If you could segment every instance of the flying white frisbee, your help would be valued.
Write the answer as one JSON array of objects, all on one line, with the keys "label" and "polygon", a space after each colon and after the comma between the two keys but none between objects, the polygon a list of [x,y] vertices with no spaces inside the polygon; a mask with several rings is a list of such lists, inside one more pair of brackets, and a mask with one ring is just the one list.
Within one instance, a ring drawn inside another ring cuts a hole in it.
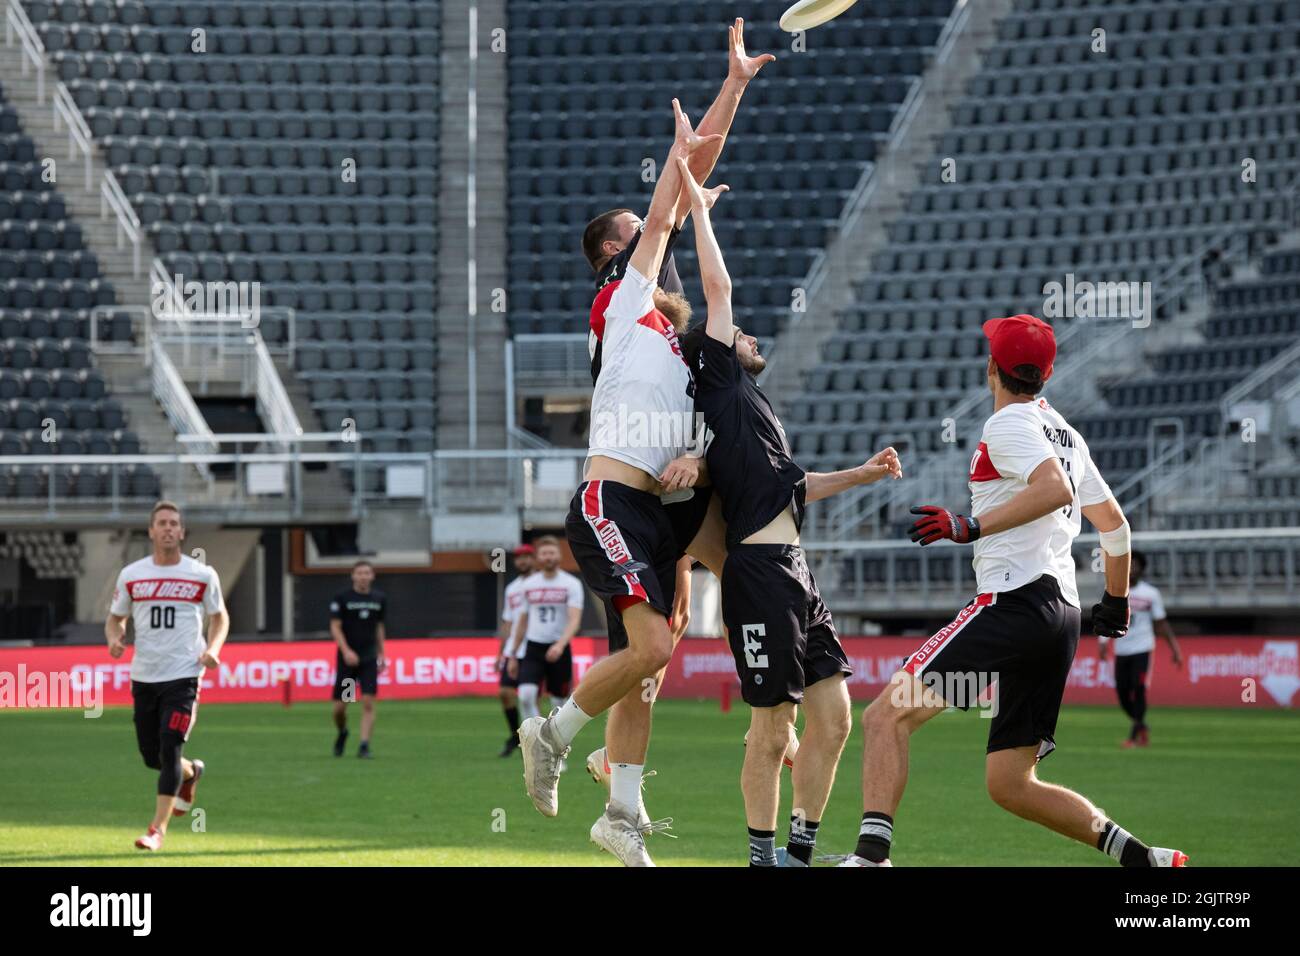
[{"label": "flying white frisbee", "polygon": [[782,15],[779,21],[780,28],[791,33],[807,30],[823,24],[835,18],[855,4],[858,0],[796,0]]}]

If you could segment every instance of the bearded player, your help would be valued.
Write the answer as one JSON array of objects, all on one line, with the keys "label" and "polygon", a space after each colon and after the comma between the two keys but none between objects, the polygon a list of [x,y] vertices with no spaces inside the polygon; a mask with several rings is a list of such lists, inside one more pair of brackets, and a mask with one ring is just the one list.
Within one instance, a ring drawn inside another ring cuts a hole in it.
[{"label": "bearded player", "polygon": [[1080,634],[1080,610],[1071,545],[1085,516],[1098,530],[1104,557],[1105,593],[1091,611],[1096,634],[1115,639],[1125,634],[1129,624],[1130,529],[1124,515],[1092,459],[1083,437],[1038,394],[1051,375],[1057,348],[1051,326],[1029,315],[987,321],[982,328],[991,348],[986,373],[994,407],[970,464],[971,514],[962,516],[935,505],[919,506],[910,538],[924,546],[943,539],[974,545],[973,563],[980,594],[955,619],[922,644],[864,713],[863,814],[857,847],[841,866],[889,866],[895,816],[906,782],[910,735],[950,705],[967,708],[979,699],[970,689],[996,681],[995,711],[990,721],[986,758],[986,785],[992,800],[1007,811],[1103,852],[1127,868],[1184,866],[1188,857],[1178,850],[1146,846],[1079,793],[1038,779],[1037,764],[1056,748],[1055,733],[1060,706]]},{"label": "bearded player", "polygon": [[[152,546],[152,554],[125,567],[118,576],[105,629],[110,657],[120,658],[125,650],[126,618],[131,617],[135,634],[131,674],[135,729],[139,750],[146,766],[158,772],[155,814],[145,834],[136,839],[135,847],[149,852],[161,849],[170,817],[184,815],[192,808],[197,785],[204,772],[204,761],[186,758],[182,752],[195,723],[202,670],[215,668],[230,625],[215,569],[180,553],[185,531],[179,507],[170,501],[159,501],[151,511],[148,533]],[[209,620],[206,641],[203,634],[204,612]]]}]

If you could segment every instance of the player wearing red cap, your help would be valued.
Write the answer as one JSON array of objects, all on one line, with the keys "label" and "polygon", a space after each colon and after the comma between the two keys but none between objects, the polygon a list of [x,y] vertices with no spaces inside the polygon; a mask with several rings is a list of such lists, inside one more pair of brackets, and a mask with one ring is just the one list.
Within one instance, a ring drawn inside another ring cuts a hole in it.
[{"label": "player wearing red cap", "polygon": [[1021,315],[988,321],[983,327],[991,349],[986,375],[995,405],[970,464],[971,514],[962,516],[937,505],[919,506],[910,538],[924,546],[943,539],[974,544],[973,561],[979,593],[973,602],[917,649],[864,714],[863,815],[857,847],[842,866],[889,865],[894,816],[906,783],[910,734],[950,705],[967,709],[993,687],[986,717],[990,718],[985,780],[992,799],[1009,812],[1101,850],[1125,866],[1183,866],[1187,858],[1181,851],[1149,847],[1122,829],[1082,795],[1037,779],[1036,763],[1052,751],[1059,708],[1079,637],[1080,613],[1071,546],[1085,516],[1098,529],[1105,554],[1105,594],[1091,612],[1096,634],[1118,637],[1127,631],[1130,549],[1127,521],[1091,458],[1085,440],[1038,394],[1051,375],[1057,348],[1051,327],[1033,316]]},{"label": "player wearing red cap", "polygon": [[516,624],[524,601],[523,584],[533,570],[534,558],[534,547],[524,542],[513,550],[513,563],[517,575],[505,588],[498,636],[501,642],[496,664],[499,675],[499,697],[510,732],[501,752],[500,757],[508,757],[518,749],[517,731],[519,724],[518,699],[517,693],[518,683],[517,676],[511,676],[507,665],[509,660],[523,650],[523,642],[515,639]]}]

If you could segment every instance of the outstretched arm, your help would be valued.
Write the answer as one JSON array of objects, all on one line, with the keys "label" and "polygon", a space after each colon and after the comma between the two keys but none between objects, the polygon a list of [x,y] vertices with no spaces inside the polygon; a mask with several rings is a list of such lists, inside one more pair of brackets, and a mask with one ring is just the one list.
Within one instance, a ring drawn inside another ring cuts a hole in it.
[{"label": "outstretched arm", "polygon": [[851,469],[829,473],[806,473],[806,502],[809,503],[832,496],[859,485],[871,484],[885,477],[902,478],[902,469],[896,450],[891,446],[880,452],[861,465]]},{"label": "outstretched arm", "polygon": [[677,99],[673,99],[673,105],[676,121],[676,137],[653,194],[651,204],[642,227],[642,234],[628,265],[642,276],[653,278],[658,275],[667,241],[674,223],[675,208],[681,191],[682,181],[681,170],[686,160],[700,148],[721,140],[721,135],[701,136],[693,130]]},{"label": "outstretched arm", "polygon": [[[728,31],[729,67],[727,77],[713,103],[700,122],[697,132],[702,136],[720,134],[722,138],[705,146],[692,155],[688,163],[692,176],[697,183],[704,183],[712,172],[719,158],[742,97],[749,83],[764,65],[777,59],[771,53],[751,57],[746,53],[743,34],[744,18],[737,18]],[[676,207],[675,224],[679,229],[690,211],[689,197],[683,192]]]},{"label": "outstretched arm", "polygon": [[697,256],[703,288],[708,306],[706,331],[709,336],[731,347],[735,339],[731,302],[731,281],[711,224],[710,210],[721,194],[730,188],[723,184],[705,191],[690,174],[684,158],[678,157],[679,172],[689,198],[694,219]]}]

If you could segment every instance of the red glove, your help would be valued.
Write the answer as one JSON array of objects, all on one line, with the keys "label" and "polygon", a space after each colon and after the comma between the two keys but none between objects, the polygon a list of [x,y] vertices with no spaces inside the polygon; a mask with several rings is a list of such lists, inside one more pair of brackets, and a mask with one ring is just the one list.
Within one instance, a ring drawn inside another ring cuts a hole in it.
[{"label": "red glove", "polygon": [[981,532],[978,520],[971,516],[957,514],[938,506],[925,505],[910,508],[910,513],[921,516],[914,524],[910,533],[911,540],[924,546],[942,539],[948,539],[961,544],[972,542],[980,537]]}]

